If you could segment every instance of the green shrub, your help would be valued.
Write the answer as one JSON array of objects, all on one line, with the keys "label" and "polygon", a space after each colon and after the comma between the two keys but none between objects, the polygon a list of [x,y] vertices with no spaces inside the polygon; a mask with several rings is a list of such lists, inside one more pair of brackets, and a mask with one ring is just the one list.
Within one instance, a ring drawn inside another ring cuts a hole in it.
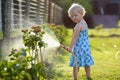
[{"label": "green shrub", "polygon": [[31,56],[26,56],[26,50],[22,49],[21,51],[17,51],[16,49],[12,49],[11,54],[9,54],[9,58],[11,59],[7,60],[2,60],[0,63],[0,80],[40,80],[40,78],[44,78],[42,79],[46,78],[45,71],[45,66],[44,64],[40,62],[35,64],[34,64],[30,62],[34,61],[34,58]]}]

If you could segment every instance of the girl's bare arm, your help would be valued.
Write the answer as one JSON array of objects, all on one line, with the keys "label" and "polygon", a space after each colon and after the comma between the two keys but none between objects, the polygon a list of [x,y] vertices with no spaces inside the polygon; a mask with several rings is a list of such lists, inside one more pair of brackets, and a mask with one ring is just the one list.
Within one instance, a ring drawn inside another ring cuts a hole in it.
[{"label": "girl's bare arm", "polygon": [[72,51],[72,49],[78,38],[78,34],[79,36],[80,31],[82,28],[82,26],[78,25],[75,26],[75,27],[73,36],[71,41],[70,48],[69,50]]}]

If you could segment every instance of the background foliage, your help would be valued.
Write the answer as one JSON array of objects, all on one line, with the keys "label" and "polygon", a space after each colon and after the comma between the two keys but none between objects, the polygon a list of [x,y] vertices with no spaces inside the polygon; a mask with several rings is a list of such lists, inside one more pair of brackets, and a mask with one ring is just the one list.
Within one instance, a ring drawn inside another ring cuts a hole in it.
[{"label": "background foliage", "polygon": [[[65,13],[67,13],[68,9],[73,2],[73,0],[53,0],[53,1],[62,7]],[[85,7],[85,8],[87,12],[87,14],[92,14],[93,13],[91,3],[90,5],[90,0],[74,0],[75,3],[79,3],[80,4],[84,7]]]}]

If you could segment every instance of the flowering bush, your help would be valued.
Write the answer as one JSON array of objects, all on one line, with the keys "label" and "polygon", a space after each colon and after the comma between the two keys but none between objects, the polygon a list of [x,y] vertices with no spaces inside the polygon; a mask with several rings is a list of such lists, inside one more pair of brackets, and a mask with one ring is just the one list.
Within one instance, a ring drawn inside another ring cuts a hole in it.
[{"label": "flowering bush", "polygon": [[23,34],[23,42],[26,48],[27,49],[23,49],[19,51],[15,49],[12,49],[11,54],[9,54],[9,60],[2,60],[0,63],[0,80],[43,80],[47,78],[48,76],[49,78],[49,74],[46,74],[47,71],[48,73],[47,67],[46,69],[44,62],[43,64],[43,59],[42,55],[41,50],[42,47],[46,47],[44,46],[46,45],[43,40],[42,42],[42,37],[45,32],[43,31],[41,31],[41,27],[39,26],[33,26],[31,30],[26,29],[22,30]]},{"label": "flowering bush", "polygon": [[[43,57],[41,52],[41,48],[46,46],[47,44],[42,40],[43,34],[46,32],[42,31],[41,27],[43,28],[45,27],[43,24],[42,26],[32,26],[30,30],[26,29],[22,30],[23,34],[23,43],[25,46],[25,50],[24,48],[20,50],[12,49],[11,54],[9,54],[9,60],[4,60],[0,61],[0,80],[42,80],[46,79],[49,80],[54,78],[55,76],[55,71],[53,67],[54,66],[49,63],[44,61],[43,62]],[[57,26],[54,24],[50,25],[45,26],[47,27],[51,30],[52,30],[53,34],[54,35],[58,38],[61,43],[64,42],[66,34],[67,34],[65,27]],[[49,33],[49,30],[48,31]]]},{"label": "flowering bush", "polygon": [[26,30],[22,30],[23,34],[24,32],[23,37],[23,42],[26,47],[27,47],[27,52],[28,50],[29,55],[33,56],[35,60],[35,62],[39,62],[40,61],[40,57],[41,57],[41,61],[43,61],[42,56],[41,49],[43,46],[44,48],[46,44],[43,40],[42,42],[42,37],[45,32],[43,31],[41,31],[41,27],[39,26],[32,26],[32,29],[31,30],[27,30],[26,28]]}]

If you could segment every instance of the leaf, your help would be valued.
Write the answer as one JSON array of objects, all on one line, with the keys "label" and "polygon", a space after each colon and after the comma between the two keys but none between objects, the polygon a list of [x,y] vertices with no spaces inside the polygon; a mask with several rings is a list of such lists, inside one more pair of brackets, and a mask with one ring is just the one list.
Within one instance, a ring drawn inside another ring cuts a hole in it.
[{"label": "leaf", "polygon": [[1,72],[3,77],[10,75],[9,74],[7,71],[3,70]]},{"label": "leaf", "polygon": [[0,67],[4,67],[7,66],[7,61],[6,60],[2,60],[0,63]]},{"label": "leaf", "polygon": [[28,56],[27,59],[27,61],[32,61],[33,59],[33,57],[32,56]]},{"label": "leaf", "polygon": [[26,72],[25,71],[24,76],[25,76],[27,80],[32,80],[31,76],[33,76],[28,73]]},{"label": "leaf", "polygon": [[7,67],[10,68],[16,65],[18,62],[19,61],[15,60],[11,62],[9,62]]}]

